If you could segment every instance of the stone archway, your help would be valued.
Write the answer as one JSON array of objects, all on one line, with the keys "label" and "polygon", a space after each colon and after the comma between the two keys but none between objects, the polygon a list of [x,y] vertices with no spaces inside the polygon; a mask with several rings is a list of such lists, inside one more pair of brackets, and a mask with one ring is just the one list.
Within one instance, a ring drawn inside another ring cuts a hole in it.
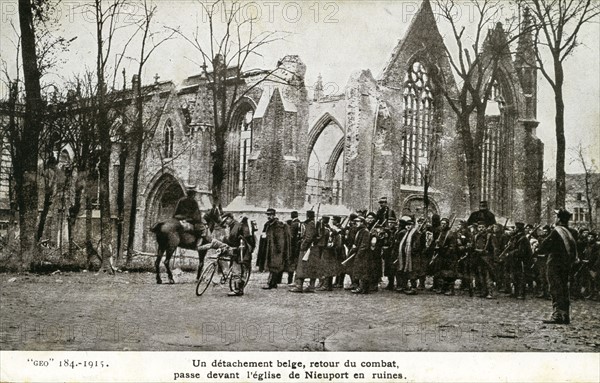
[{"label": "stone archway", "polygon": [[[307,141],[307,172],[306,201],[310,203],[322,202],[328,204],[338,204],[342,202],[343,176],[343,162],[342,157],[345,139],[345,133],[341,124],[330,114],[326,112],[315,123],[314,127],[310,130]],[[332,142],[337,142],[336,146],[332,147]]]},{"label": "stone archway", "polygon": [[[423,216],[424,210],[424,203],[422,194],[412,194],[404,199],[401,210],[402,215],[406,215],[418,217]],[[429,195],[429,209],[427,216],[431,216],[433,214],[439,214],[439,208],[437,202]]]},{"label": "stone archway", "polygon": [[[146,226],[149,227],[158,222],[162,221],[171,217],[175,209],[178,200],[185,195],[185,190],[180,181],[169,173],[164,173],[153,183],[146,199],[145,218]],[[144,230],[144,247],[146,250],[155,248],[154,237],[151,235],[147,235],[148,230]]]}]

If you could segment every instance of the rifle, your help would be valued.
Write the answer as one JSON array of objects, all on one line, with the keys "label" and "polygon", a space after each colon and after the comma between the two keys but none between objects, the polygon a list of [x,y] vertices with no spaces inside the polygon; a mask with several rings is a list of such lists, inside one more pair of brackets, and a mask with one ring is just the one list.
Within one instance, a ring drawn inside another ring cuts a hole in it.
[{"label": "rifle", "polygon": [[445,245],[448,236],[455,222],[456,217],[455,213],[452,217],[452,218],[451,222],[442,242],[439,247],[435,249],[434,253],[430,262],[429,265],[433,264],[437,258],[439,254],[439,248],[443,248]]}]

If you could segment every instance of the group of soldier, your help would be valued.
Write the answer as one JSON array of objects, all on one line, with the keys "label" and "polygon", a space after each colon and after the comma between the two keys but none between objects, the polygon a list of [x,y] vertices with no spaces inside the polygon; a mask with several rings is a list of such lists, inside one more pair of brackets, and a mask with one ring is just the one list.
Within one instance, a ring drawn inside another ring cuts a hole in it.
[{"label": "group of soldier", "polygon": [[468,219],[442,218],[434,214],[431,219],[403,216],[398,219],[393,210],[389,208],[386,196],[379,200],[380,207],[377,212],[359,211],[344,218],[337,216],[325,216],[318,218],[313,210],[306,211],[306,220],[301,223],[295,210],[286,223],[279,220],[274,209],[267,210],[268,220],[264,227],[259,244],[257,268],[270,272],[265,289],[273,289],[283,282],[283,274],[287,272],[287,285],[292,293],[309,293],[343,288],[355,294],[367,294],[377,291],[383,276],[387,277],[386,289],[413,295],[426,288],[426,280],[432,281],[427,289],[440,294],[454,295],[461,290],[490,300],[497,294],[506,294],[524,300],[528,292],[540,298],[552,299],[554,310],[550,323],[569,323],[569,289],[576,295],[583,292],[588,297],[598,299],[599,245],[594,233],[586,232],[585,239],[567,225],[571,214],[565,210],[557,210],[557,220],[554,226],[536,226],[519,222],[510,227],[497,223],[486,202],[482,200],[479,210],[472,213]]},{"label": "group of soldier", "polygon": [[[347,216],[317,216],[314,210],[306,211],[306,220],[300,222],[298,211],[293,211],[286,223],[280,220],[275,209],[270,208],[258,243],[257,264],[259,271],[269,271],[269,279],[263,289],[274,289],[283,282],[283,274],[287,272],[287,285],[292,293],[311,293],[342,288],[356,294],[367,294],[377,291],[383,276],[387,277],[386,289],[413,295],[426,288],[427,276],[432,282],[428,289],[440,294],[455,295],[458,288],[491,300],[499,292],[524,300],[528,291],[540,298],[552,299],[553,313],[548,323],[570,324],[570,295],[598,299],[600,264],[600,245],[594,232],[586,231],[579,233],[568,226],[572,214],[563,209],[556,210],[556,223],[551,227],[515,222],[514,226],[508,227],[497,222],[486,201],[481,201],[479,210],[472,213],[466,221],[432,215],[430,220],[425,217],[403,216],[398,219],[395,213],[388,205],[386,197],[381,197],[378,212],[358,211]],[[198,244],[198,251],[205,252],[211,248],[226,248],[241,256],[233,258],[235,268],[244,262],[249,267],[256,244],[254,233],[257,228],[246,219],[238,222],[230,212],[222,216],[221,226],[228,228],[226,236],[219,241],[202,237]],[[179,202],[174,216],[180,219],[200,212],[191,194]],[[243,296],[244,286],[241,277],[230,296]]]}]

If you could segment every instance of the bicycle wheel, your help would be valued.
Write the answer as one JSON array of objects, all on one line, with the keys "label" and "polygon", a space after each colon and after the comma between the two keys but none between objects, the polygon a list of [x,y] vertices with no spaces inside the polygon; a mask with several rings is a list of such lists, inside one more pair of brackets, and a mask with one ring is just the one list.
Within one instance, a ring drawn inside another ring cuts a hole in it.
[{"label": "bicycle wheel", "polygon": [[229,283],[229,287],[231,291],[235,291],[235,287],[234,282],[239,280],[243,281],[243,284],[244,288],[247,286],[250,276],[251,269],[247,264],[243,263],[240,266],[241,270],[240,275],[234,274],[231,270],[228,274]]},{"label": "bicycle wheel", "polygon": [[197,283],[196,290],[196,295],[201,296],[206,290],[212,281],[214,275],[216,270],[216,263],[211,263],[205,267]]}]

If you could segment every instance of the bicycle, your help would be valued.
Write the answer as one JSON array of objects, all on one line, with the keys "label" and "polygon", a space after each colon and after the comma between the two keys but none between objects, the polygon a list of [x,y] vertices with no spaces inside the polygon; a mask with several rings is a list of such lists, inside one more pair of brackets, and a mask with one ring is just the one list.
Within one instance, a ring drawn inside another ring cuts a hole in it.
[{"label": "bicycle", "polygon": [[[218,249],[215,255],[205,257],[209,262],[205,267],[197,283],[196,290],[196,295],[201,296],[208,288],[212,284],[214,286],[219,285],[223,285],[229,282],[229,289],[234,292],[234,283],[239,280],[243,281],[243,285],[247,287],[251,272],[251,267],[245,262],[239,263],[241,270],[239,275],[232,269],[233,261],[232,257],[237,256],[230,254],[230,251],[223,251],[222,249]],[[217,282],[213,279],[218,270],[220,277]],[[228,266],[224,271],[224,264],[228,262]]]}]

